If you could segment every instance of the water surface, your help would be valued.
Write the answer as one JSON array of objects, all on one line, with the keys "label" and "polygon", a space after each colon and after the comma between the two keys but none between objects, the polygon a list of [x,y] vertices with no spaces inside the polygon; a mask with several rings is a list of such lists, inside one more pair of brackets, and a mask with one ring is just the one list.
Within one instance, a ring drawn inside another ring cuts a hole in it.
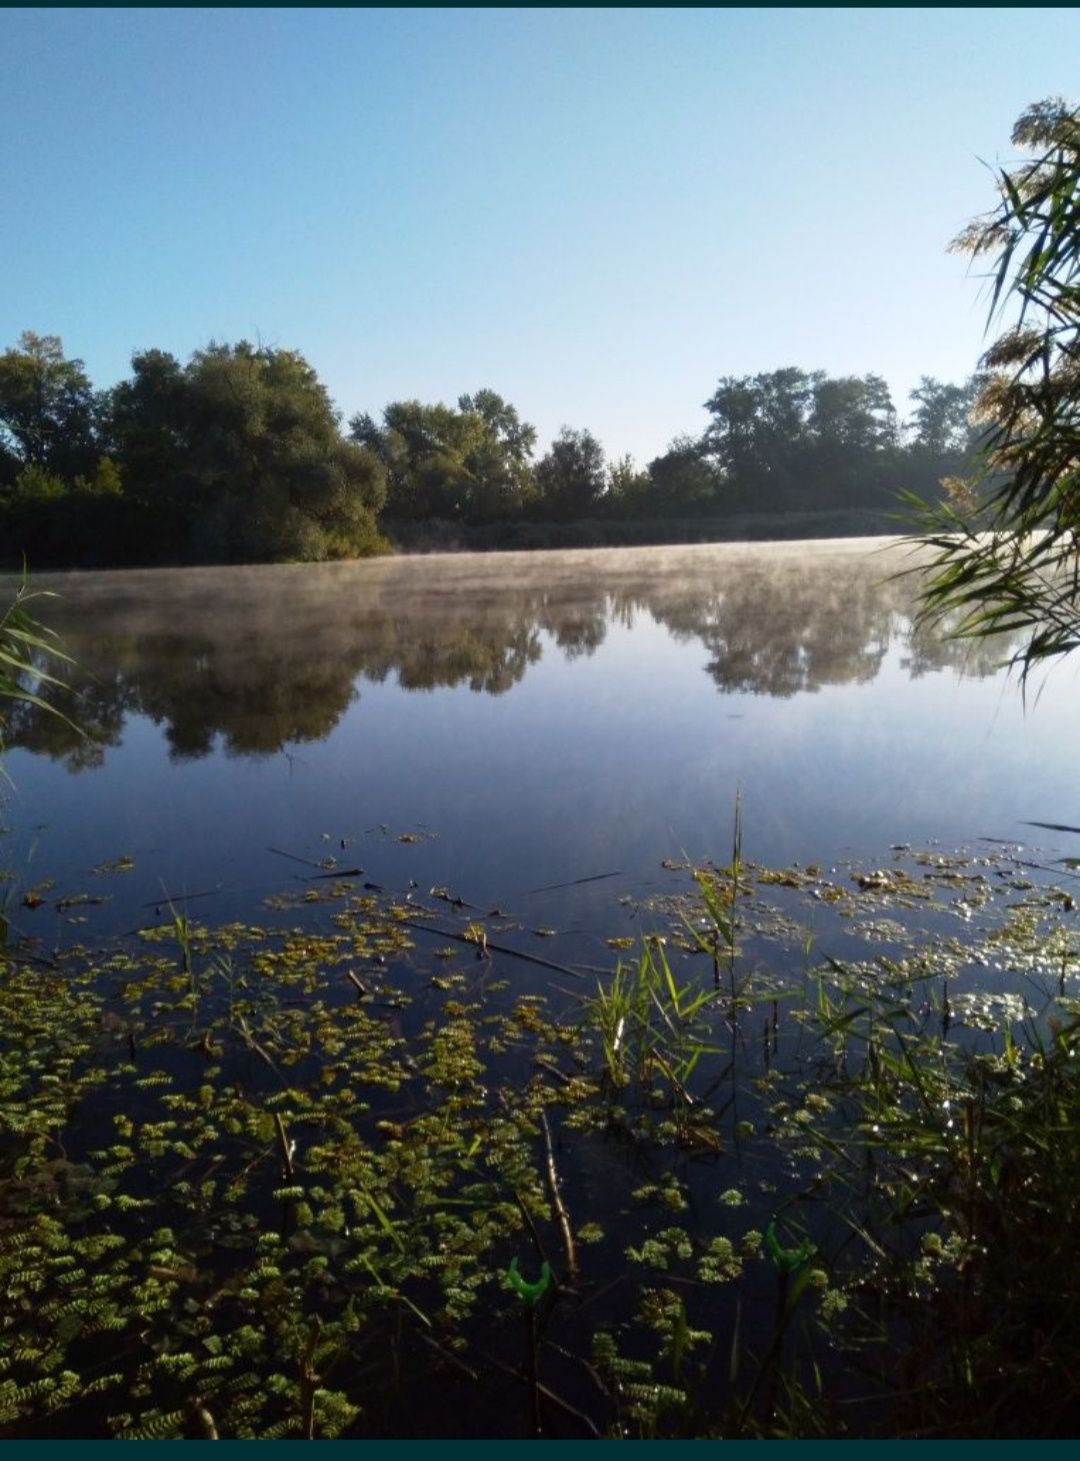
[{"label": "water surface", "polygon": [[[746,854],[760,864],[820,864],[821,875],[790,889],[750,872],[740,899],[737,969],[743,1008],[726,998],[728,967],[711,1010],[713,1034],[694,1075],[715,1100],[716,1143],[699,1150],[559,1126],[559,1170],[570,1211],[610,1229],[612,1238],[589,1251],[585,1303],[559,1305],[543,1370],[557,1392],[592,1413],[597,1399],[572,1356],[588,1353],[593,1329],[632,1323],[641,1286],[658,1275],[626,1259],[627,1245],[674,1220],[665,1205],[644,1208],[642,1185],[676,1173],[688,1204],[681,1221],[704,1243],[727,1227],[760,1229],[810,1189],[810,1176],[771,1147],[769,1098],[758,1078],[815,1059],[782,981],[806,994],[805,927],[818,955],[870,962],[907,944],[893,917],[918,921],[936,951],[951,1010],[971,996],[1020,990],[1049,1003],[1056,969],[1031,975],[1031,962],[993,940],[975,940],[975,924],[1007,921],[1027,907],[1029,861],[985,843],[962,875],[918,851],[992,839],[1043,843],[1037,859],[1077,854],[1077,838],[1025,826],[1030,820],[1080,825],[1073,766],[1080,730],[1074,671],[1064,669],[1028,712],[998,665],[1008,646],[974,650],[912,634],[911,582],[897,546],[878,541],[408,558],[371,564],[72,574],[40,582],[62,596],[41,603],[75,661],[72,714],[90,733],[84,738],[56,718],[22,706],[15,714],[1,842],[16,893],[5,904],[15,930],[41,939],[40,947],[97,948],[97,936],[160,924],[170,930],[166,894],[207,924],[303,919],[331,928],[343,901],[302,903],[325,866],[435,910],[444,932],[418,931],[416,951],[361,969],[408,993],[370,1006],[399,1039],[467,1001],[490,1012],[541,989],[572,1027],[585,1021],[597,970],[611,969],[618,957],[606,943],[663,928],[679,982],[711,989],[714,964],[679,941],[684,925],[654,895],[685,888],[685,859],[727,861],[740,797]],[[423,1349],[391,1374],[369,1374],[362,1434],[519,1434],[521,1391],[494,1371],[466,1403]],[[718,1337],[739,1328],[747,1353],[763,1354],[775,1313],[775,1275],[753,1263],[743,1284],[693,1287],[699,1312]],[[205,1055],[183,1013],[175,1041],[136,1053],[144,1066],[166,1065],[181,1081],[206,1079]],[[453,986],[446,979],[445,930],[479,918],[496,941],[562,965],[561,971],[456,944]],[[256,1096],[279,1080],[231,1030],[226,1078]],[[514,1358],[521,1326],[488,1297],[476,1322],[482,1343]],[[486,1080],[515,1090],[537,1076],[515,1044],[492,1056]],[[109,1140],[113,1113],[98,1102],[68,1145],[76,1162]],[[305,1001],[356,1002],[339,966],[321,965]],[[877,895],[858,884],[857,869],[908,864],[912,880]],[[824,1208],[798,1209],[821,1250],[845,1245]],[[63,901],[91,891],[110,900],[89,910]],[[715,1403],[722,1410],[725,1349],[715,1368]],[[268,913],[265,897],[287,888],[297,896]],[[747,1206],[728,1210],[718,1196],[737,1187]],[[156,1004],[142,1029],[165,1036]],[[314,1059],[289,1080],[322,1079]],[[209,1004],[214,961],[199,961]],[[386,1098],[394,1122],[404,1119],[398,1095]],[[946,942],[970,935],[969,959]]]},{"label": "water surface", "polygon": [[[1074,772],[1080,717],[1074,670],[1057,670],[1034,710],[998,668],[1003,646],[975,650],[911,634],[911,581],[891,577],[911,561],[886,540],[422,557],[348,564],[64,574],[37,580],[61,596],[39,605],[76,661],[74,715],[90,732],[84,740],[60,722],[24,707],[12,726],[4,856],[24,887],[47,877],[61,890],[85,889],[93,867],[128,855],[135,869],[109,882],[113,926],[131,926],[135,909],[163,896],[217,890],[201,910],[207,918],[244,916],[253,899],[304,870],[281,853],[317,862],[332,856],[389,889],[443,884],[483,909],[497,905],[594,936],[610,926],[617,894],[646,892],[662,878],[662,860],[726,858],[737,792],[742,796],[745,853],[768,864],[878,858],[893,844],[1031,838],[1026,820],[1080,823]],[[612,872],[621,877],[543,895],[531,890]]]}]

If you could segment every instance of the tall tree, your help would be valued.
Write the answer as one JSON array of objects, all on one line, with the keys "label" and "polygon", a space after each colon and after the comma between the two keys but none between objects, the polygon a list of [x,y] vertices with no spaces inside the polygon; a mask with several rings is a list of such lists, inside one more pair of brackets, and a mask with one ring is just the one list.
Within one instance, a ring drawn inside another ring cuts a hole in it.
[{"label": "tall tree", "polygon": [[820,372],[813,377],[812,400],[808,426],[817,443],[845,453],[850,457],[868,457],[878,451],[890,449],[898,443],[897,415],[886,382],[879,376],[829,378]]},{"label": "tall tree", "polygon": [[388,479],[388,514],[408,518],[485,518],[507,516],[520,508],[532,491],[531,455],[536,439],[535,428],[521,420],[515,408],[495,392],[487,389],[459,398],[457,411],[441,403],[431,405],[415,400],[392,402],[385,408],[381,427],[368,413],[356,415],[350,422],[351,439],[370,448],[383,464]]},{"label": "tall tree", "polygon": [[912,446],[936,457],[967,453],[974,448],[977,437],[977,431],[971,418],[975,401],[985,382],[976,374],[963,384],[946,383],[927,376],[922,376],[917,387],[911,391],[910,398],[916,405],[907,426]]},{"label": "tall tree", "polygon": [[94,393],[81,360],[66,358],[60,338],[24,332],[17,347],[0,354],[0,443],[9,481],[24,468],[36,468],[65,477],[92,467],[95,458],[94,429]]},{"label": "tall tree", "polygon": [[733,507],[787,507],[795,505],[800,491],[800,464],[804,455],[815,377],[793,366],[751,377],[724,377],[705,406],[713,418],[702,439],[703,455],[715,465],[725,486],[725,495]]},{"label": "tall tree", "polygon": [[552,443],[548,452],[536,465],[535,474],[538,495],[543,508],[554,517],[565,519],[588,516],[598,505],[606,489],[603,447],[587,430],[574,430],[565,426]]},{"label": "tall tree", "polygon": [[383,470],[372,452],[341,437],[338,414],[316,373],[300,353],[240,343],[233,345],[210,344],[182,367],[168,354],[153,350],[134,357],[132,376],[110,394],[106,434],[128,488],[201,560],[343,557],[379,547],[374,519],[384,500]]},{"label": "tall tree", "polygon": [[650,462],[648,470],[648,510],[664,514],[680,514],[701,512],[716,506],[721,485],[715,464],[704,455],[699,442],[688,436],[680,436],[672,442],[665,453]]}]

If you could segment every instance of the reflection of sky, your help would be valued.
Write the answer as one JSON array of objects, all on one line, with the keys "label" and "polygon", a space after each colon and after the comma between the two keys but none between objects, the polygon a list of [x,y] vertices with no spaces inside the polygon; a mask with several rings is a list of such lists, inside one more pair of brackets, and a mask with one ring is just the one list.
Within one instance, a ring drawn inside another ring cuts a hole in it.
[{"label": "reflection of sky", "polygon": [[[962,679],[953,668],[910,679],[895,644],[872,682],[829,685],[787,698],[721,692],[704,669],[710,654],[699,638],[676,640],[645,612],[630,627],[614,622],[594,655],[567,659],[544,632],[544,655],[507,694],[491,696],[460,687],[404,693],[392,674],[380,683],[359,682],[359,694],[325,740],[287,747],[288,754],[256,758],[216,755],[171,762],[161,729],[133,715],[101,768],[73,776],[59,763],[15,749],[5,763],[17,789],[4,814],[18,831],[5,850],[22,884],[57,876],[67,891],[108,886],[131,921],[132,905],[172,892],[199,891],[223,881],[232,892],[205,907],[216,917],[250,914],[249,895],[274,890],[302,869],[266,851],[272,846],[316,860],[331,852],[389,887],[442,882],[478,904],[508,906],[538,922],[554,911],[550,900],[515,901],[526,889],[619,869],[636,891],[662,878],[659,861],[683,854],[727,860],[736,790],[742,788],[745,854],[765,862],[822,862],[850,855],[876,862],[897,842],[952,844],[980,837],[1055,839],[1022,827],[1024,819],[1080,823],[1074,772],[1080,724],[1075,672],[1066,665],[1051,677],[1039,704],[1024,713],[1017,690],[999,678]],[[590,922],[590,910],[611,906],[615,884],[599,884],[558,901],[560,915]],[[125,853],[136,856],[137,870],[123,878],[87,879],[89,868]],[[372,830],[385,822],[393,833],[427,827],[437,835],[432,842],[406,846]]]}]

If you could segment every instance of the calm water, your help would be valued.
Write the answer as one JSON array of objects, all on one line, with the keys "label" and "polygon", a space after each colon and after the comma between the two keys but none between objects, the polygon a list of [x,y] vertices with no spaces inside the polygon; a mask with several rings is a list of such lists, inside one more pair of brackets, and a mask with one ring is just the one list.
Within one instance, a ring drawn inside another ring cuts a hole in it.
[{"label": "calm water", "polygon": [[[486,924],[505,943],[568,964],[612,966],[608,936],[637,933],[638,901],[686,882],[662,864],[729,856],[736,794],[742,793],[745,855],[761,863],[890,864],[894,844],[959,846],[985,837],[1042,844],[1044,858],[1077,853],[1077,838],[1025,827],[1026,820],[1080,824],[1074,769],[1080,722],[1075,671],[1060,669],[1026,715],[1016,688],[994,667],[1006,648],[978,653],[912,637],[909,582],[889,577],[909,561],[882,541],[421,558],[329,566],[77,574],[39,581],[63,596],[40,606],[77,662],[74,716],[93,733],[83,740],[57,720],[23,707],[12,728],[0,863],[13,870],[17,895],[6,899],[15,929],[63,947],[152,923],[165,891],[207,922],[264,919],[265,896],[304,885],[324,860],[431,905],[430,887],[445,886],[489,917],[496,904],[510,917]],[[604,1307],[557,1310],[555,1336],[585,1354],[593,1323],[630,1320],[637,1297],[621,1251],[643,1221],[630,1194],[654,1174],[646,1158],[620,1143],[562,1132],[558,1157],[571,1211],[597,1217],[620,1236],[589,1258],[589,1278]],[[694,1232],[715,1232],[717,1192],[735,1183],[748,1193],[745,1221],[764,1228],[786,1176],[771,1148],[744,1153],[733,1128],[745,1116],[766,1125],[751,1083],[763,1060],[756,1026],[730,1031],[732,1097],[718,1121],[725,1154],[703,1161],[678,1159]],[[368,1406],[371,1434],[520,1434],[521,1393],[498,1377],[473,1411],[419,1360]],[[760,1264],[741,1287],[710,1289],[704,1316],[719,1335],[738,1322],[751,1352],[767,1343],[775,1305],[774,1275]],[[864,919],[817,923],[825,953],[866,955]],[[596,1401],[575,1365],[550,1352],[544,1368],[558,1391],[589,1411]],[[511,993],[566,984],[548,970],[494,955]],[[92,935],[58,899],[89,890],[111,900],[90,910]],[[969,977],[981,989],[1013,989],[1017,977],[981,960]],[[712,962],[680,956],[679,977],[709,979]],[[439,998],[412,979],[418,1022]],[[805,1213],[813,1238],[828,1247],[826,1217]],[[774,960],[778,952],[750,944],[741,958]],[[134,860],[129,872],[94,874],[122,857]],[[473,993],[489,974],[466,958]],[[955,935],[957,909],[933,915]],[[48,880],[37,908],[20,896]],[[802,1028],[786,1022],[781,1057]],[[495,1316],[492,1345],[509,1343]]]},{"label": "calm water", "polygon": [[[891,844],[1031,838],[1024,820],[1080,823],[1075,767],[1080,721],[1075,671],[1060,669],[1025,715],[1016,686],[994,668],[1000,654],[912,638],[909,583],[888,578],[909,561],[895,545],[868,541],[414,558],[358,564],[71,574],[38,581],[62,596],[41,606],[76,660],[77,716],[92,734],[83,742],[58,721],[28,710],[12,729],[4,854],[23,886],[51,877],[60,892],[86,889],[92,868],[126,854],[136,861],[130,875],[109,879],[110,921],[120,928],[153,899],[216,890],[199,908],[205,918],[242,916],[255,899],[304,871],[281,852],[316,862],[331,855],[388,888],[441,883],[482,908],[496,905],[591,936],[610,931],[618,893],[645,891],[662,880],[661,860],[727,856],[736,791],[742,789],[745,854],[768,864],[880,858]],[[547,895],[530,890],[614,871],[621,877]]]},{"label": "calm water", "polygon": [[[16,720],[7,767],[17,791],[6,799],[4,853],[23,885],[53,877],[60,892],[83,890],[95,865],[132,855],[134,871],[109,881],[114,926],[131,925],[135,909],[157,898],[217,890],[199,909],[208,918],[244,915],[252,901],[304,871],[281,852],[317,862],[332,855],[388,888],[442,884],[481,907],[512,907],[527,917],[608,933],[618,893],[641,893],[662,879],[661,859],[726,857],[736,792],[741,788],[745,854],[770,864],[880,858],[891,844],[1030,838],[1024,820],[1080,822],[1075,746],[1080,743],[1080,705],[1073,668],[1060,669],[1026,714],[1015,685],[993,668],[999,655],[911,637],[908,582],[888,579],[909,560],[882,540],[414,558],[357,564],[68,574],[38,581],[62,596],[41,606],[76,660],[77,718],[92,731],[88,742],[35,711]],[[610,872],[621,877],[547,895],[530,890]]]}]

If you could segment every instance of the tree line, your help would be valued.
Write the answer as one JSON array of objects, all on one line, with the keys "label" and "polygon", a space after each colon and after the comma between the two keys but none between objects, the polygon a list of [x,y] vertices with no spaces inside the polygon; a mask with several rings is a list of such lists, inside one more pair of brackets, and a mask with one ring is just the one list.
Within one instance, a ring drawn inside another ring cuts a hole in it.
[{"label": "tree line", "polygon": [[840,377],[792,368],[721,380],[705,405],[710,420],[701,436],[683,435],[643,469],[627,457],[610,459],[589,430],[565,428],[539,457],[536,431],[501,395],[487,388],[460,397],[455,407],[406,399],[344,421],[314,369],[299,352],[250,344],[211,344],[184,363],[160,349],[135,353],[129,376],[108,390],[95,390],[81,361],[66,356],[60,338],[26,333],[0,357],[0,556],[15,562],[24,553],[36,565],[326,560],[388,551],[387,534],[419,524],[495,525],[724,519],[743,514],[892,509],[901,490],[936,497],[939,481],[968,471],[978,443],[969,415],[981,381],[951,384],[923,377],[902,422],[883,379],[875,375]]}]

